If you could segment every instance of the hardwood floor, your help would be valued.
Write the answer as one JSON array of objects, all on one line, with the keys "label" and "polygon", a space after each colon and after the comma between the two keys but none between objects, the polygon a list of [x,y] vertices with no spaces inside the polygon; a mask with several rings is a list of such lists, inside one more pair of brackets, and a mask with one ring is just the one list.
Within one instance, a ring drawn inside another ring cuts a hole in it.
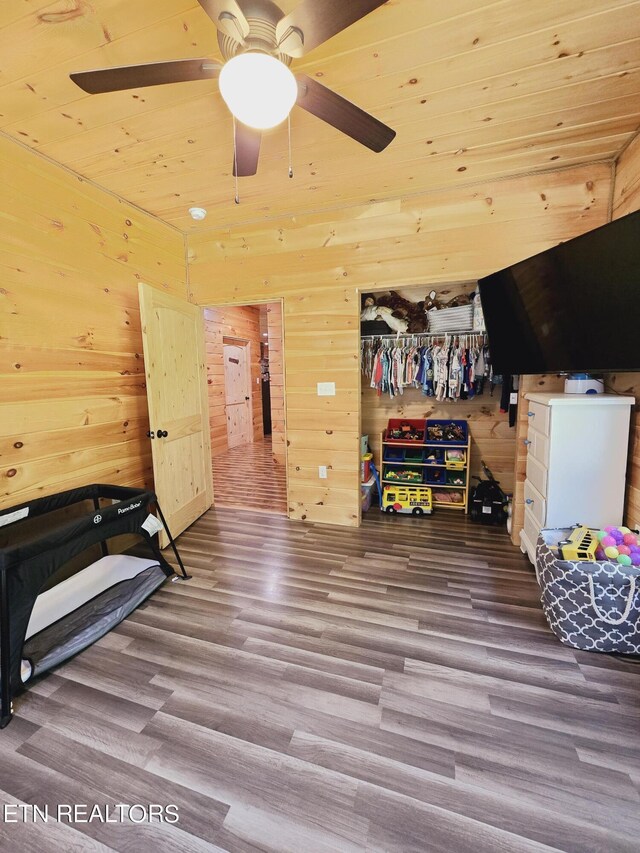
[{"label": "hardwood floor", "polygon": [[228,507],[251,508],[259,511],[287,515],[286,467],[273,461],[271,436],[267,436],[264,440],[240,446],[214,456],[212,460],[215,505],[219,507]]},{"label": "hardwood floor", "polygon": [[42,679],[16,701],[16,719],[0,735],[0,797],[7,803],[176,803],[180,809],[178,825],[0,823],[0,850],[252,851],[402,851],[460,853],[560,850],[575,853],[637,851],[640,828],[640,666],[637,660],[578,652],[560,644],[549,632],[541,612],[533,569],[502,532],[473,525],[467,518],[442,511],[427,519],[391,518],[371,510],[360,529],[313,525],[219,508],[208,513],[179,538],[181,552],[194,577],[190,582],[169,583],[105,639]]}]

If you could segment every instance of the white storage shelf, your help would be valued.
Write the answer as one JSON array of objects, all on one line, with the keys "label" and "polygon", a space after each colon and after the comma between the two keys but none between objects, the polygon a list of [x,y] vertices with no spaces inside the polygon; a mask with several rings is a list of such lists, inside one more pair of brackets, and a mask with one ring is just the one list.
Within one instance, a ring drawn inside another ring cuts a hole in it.
[{"label": "white storage shelf", "polygon": [[625,485],[631,407],[635,402],[635,398],[609,395],[533,394],[526,394],[528,419],[526,477],[524,488],[525,509],[523,529],[520,534],[522,550],[535,562],[535,550],[539,531],[543,528],[563,528],[579,523],[594,527],[610,524],[623,524]]}]

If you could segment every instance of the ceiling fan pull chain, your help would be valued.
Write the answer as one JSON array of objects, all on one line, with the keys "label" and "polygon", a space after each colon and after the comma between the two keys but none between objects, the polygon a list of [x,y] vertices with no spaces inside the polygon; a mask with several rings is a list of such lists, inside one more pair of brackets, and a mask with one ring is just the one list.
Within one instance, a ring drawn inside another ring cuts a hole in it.
[{"label": "ceiling fan pull chain", "polygon": [[235,195],[235,199],[234,197],[235,204],[239,205],[240,201],[239,197],[238,180],[238,172],[237,149],[237,125],[235,116],[233,116],[233,138],[234,160],[234,166],[233,171],[234,175]]},{"label": "ceiling fan pull chain", "polygon": [[289,160],[289,179],[294,177],[292,162],[292,156],[291,133],[291,118],[290,113],[287,118],[288,124],[288,138]]}]

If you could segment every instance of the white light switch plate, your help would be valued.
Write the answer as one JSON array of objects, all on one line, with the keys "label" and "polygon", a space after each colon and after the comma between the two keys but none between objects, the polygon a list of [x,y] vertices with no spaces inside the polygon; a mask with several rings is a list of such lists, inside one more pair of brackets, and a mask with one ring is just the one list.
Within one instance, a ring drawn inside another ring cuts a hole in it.
[{"label": "white light switch plate", "polygon": [[317,385],[317,396],[335,396],[336,391],[336,387],[334,382],[318,382]]},{"label": "white light switch plate", "polygon": [[319,474],[319,478],[323,479],[327,479],[327,466],[321,464],[318,468]]}]

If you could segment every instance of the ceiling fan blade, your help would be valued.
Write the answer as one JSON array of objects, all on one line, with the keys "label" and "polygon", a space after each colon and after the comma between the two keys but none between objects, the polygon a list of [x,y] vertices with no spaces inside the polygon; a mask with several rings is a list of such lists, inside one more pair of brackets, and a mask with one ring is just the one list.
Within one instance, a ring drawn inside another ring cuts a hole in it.
[{"label": "ceiling fan blade", "polygon": [[249,127],[236,120],[235,127],[236,156],[234,160],[233,172],[234,176],[243,177],[255,175],[257,170],[259,156],[262,137],[262,132]]},{"label": "ceiling fan blade", "polygon": [[302,56],[387,2],[386,0],[336,0],[303,0],[292,12],[281,19],[276,28],[276,38],[281,51],[295,57]]},{"label": "ceiling fan blade", "polygon": [[247,20],[236,0],[198,0],[199,4],[211,19],[219,30],[228,35],[236,41],[243,42],[249,34],[250,28]]},{"label": "ceiling fan blade", "polygon": [[371,115],[336,93],[306,75],[299,75],[298,80],[299,93],[296,103],[301,107],[375,152],[380,152],[386,148],[396,136],[396,132]]},{"label": "ceiling fan blade", "polygon": [[217,78],[222,66],[207,59],[189,59],[128,66],[124,66],[72,73],[70,79],[87,93],[94,94],[170,83]]}]

